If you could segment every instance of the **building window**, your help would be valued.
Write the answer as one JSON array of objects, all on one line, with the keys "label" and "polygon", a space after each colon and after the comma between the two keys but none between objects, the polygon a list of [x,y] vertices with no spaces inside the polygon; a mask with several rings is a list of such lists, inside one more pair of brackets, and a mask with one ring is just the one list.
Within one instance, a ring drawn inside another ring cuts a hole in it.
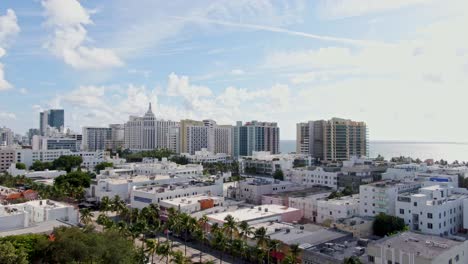
[{"label": "building window", "polygon": [[375,257],[370,255],[368,256],[368,260],[370,263],[374,263],[375,261]]},{"label": "building window", "polygon": [[427,225],[428,229],[432,229],[433,227],[432,223],[427,223]]},{"label": "building window", "polygon": [[433,217],[432,213],[427,213],[427,218],[432,219]]},{"label": "building window", "polygon": [[399,212],[400,210],[400,214],[404,214],[404,209],[400,209]]}]

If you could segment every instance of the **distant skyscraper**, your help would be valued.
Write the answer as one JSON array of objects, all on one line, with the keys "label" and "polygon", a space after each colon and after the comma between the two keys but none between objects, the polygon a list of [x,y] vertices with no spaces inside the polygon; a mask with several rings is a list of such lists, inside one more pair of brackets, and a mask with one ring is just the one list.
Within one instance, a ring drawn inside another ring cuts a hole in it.
[{"label": "distant skyscraper", "polygon": [[29,141],[29,145],[32,145],[32,140],[33,136],[37,135],[41,135],[41,133],[39,129],[35,128],[30,128],[27,133],[28,141]]},{"label": "distant skyscraper", "polygon": [[5,127],[1,128],[0,126],[0,146],[8,146],[13,145],[14,141],[14,134],[12,130],[8,128]]},{"label": "distant skyscraper", "polygon": [[233,152],[235,157],[244,156],[251,156],[253,151],[268,151],[272,154],[276,154],[280,152],[279,148],[280,130],[276,122],[260,122],[256,121],[246,122],[243,126],[241,121],[238,121],[236,126],[232,129],[234,130],[232,139],[233,141]]},{"label": "distant skyscraper", "polygon": [[106,144],[110,139],[111,141],[111,132],[112,132],[111,128],[95,127],[83,127],[82,132],[82,144],[81,149],[84,151],[90,151],[105,150],[106,148]]},{"label": "distant skyscraper", "polygon": [[347,160],[352,156],[367,156],[368,152],[367,128],[365,123],[349,120],[337,118],[333,118],[327,121],[323,120],[306,122],[297,124],[296,152],[302,154],[307,154],[324,161],[340,161]]},{"label": "distant skyscraper", "polygon": [[106,149],[111,149],[109,150],[116,151],[124,147],[125,140],[124,133],[124,125],[122,124],[110,124],[109,127],[111,130],[111,135],[109,140],[107,140],[106,145]]},{"label": "distant skyscraper", "polygon": [[40,131],[43,136],[47,134],[48,127],[53,128],[54,128],[58,130],[62,130],[64,127],[64,110],[62,109],[49,109],[51,110],[46,110],[42,112],[40,112]]},{"label": "distant skyscraper", "polygon": [[168,134],[170,128],[179,126],[178,122],[172,121],[160,120],[156,119],[151,107],[151,103],[150,102],[148,110],[143,117],[130,116],[129,120],[125,124],[124,129],[125,147],[133,151],[147,150],[151,150],[163,148],[169,148],[170,144]]}]

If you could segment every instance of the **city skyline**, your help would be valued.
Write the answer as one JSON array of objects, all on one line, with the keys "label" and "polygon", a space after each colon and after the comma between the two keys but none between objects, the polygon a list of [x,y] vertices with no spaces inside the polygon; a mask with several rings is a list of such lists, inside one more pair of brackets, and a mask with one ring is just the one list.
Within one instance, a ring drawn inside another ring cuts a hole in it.
[{"label": "city skyline", "polygon": [[102,1],[19,1],[7,0],[0,3],[0,127],[6,126],[23,135],[29,128],[39,128],[39,111],[56,108],[65,109],[65,126],[77,131],[86,126],[106,126],[127,121],[130,115],[143,116],[150,101],[157,118],[177,121],[185,119],[203,120],[212,119],[221,124],[235,125],[236,121],[258,120],[278,123],[283,140],[295,139],[296,123],[338,117],[366,122],[371,140],[467,141],[468,126],[457,117],[468,91],[462,87],[468,85],[468,37],[462,34],[464,25],[468,24],[468,5],[466,1],[456,0],[449,5],[439,0],[381,1],[316,1],[312,4],[307,1],[199,1],[189,4],[185,1],[177,1],[170,5],[162,1],[142,1],[137,7],[125,1],[115,1],[111,6]]}]

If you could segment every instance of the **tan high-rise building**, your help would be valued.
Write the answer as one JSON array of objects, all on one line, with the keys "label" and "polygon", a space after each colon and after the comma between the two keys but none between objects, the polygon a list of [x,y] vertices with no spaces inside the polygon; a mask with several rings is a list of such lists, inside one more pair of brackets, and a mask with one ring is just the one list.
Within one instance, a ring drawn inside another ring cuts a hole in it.
[{"label": "tan high-rise building", "polygon": [[205,120],[201,121],[189,120],[182,120],[180,123],[180,148],[182,153],[188,153],[193,154],[197,151],[204,149],[214,153],[224,153],[228,155],[232,155],[232,126],[226,125],[217,125],[214,120]]},{"label": "tan high-rise building", "polygon": [[339,118],[333,118],[330,120],[311,121],[297,124],[297,131],[296,152],[302,154],[308,154],[315,158],[326,161],[341,161],[350,159],[353,156],[367,156],[368,152],[367,127],[365,123]]}]

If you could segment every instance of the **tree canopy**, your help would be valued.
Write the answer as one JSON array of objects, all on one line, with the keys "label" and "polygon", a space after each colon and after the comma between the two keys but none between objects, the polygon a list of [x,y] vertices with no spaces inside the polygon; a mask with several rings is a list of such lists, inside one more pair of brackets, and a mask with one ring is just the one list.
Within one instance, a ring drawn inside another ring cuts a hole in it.
[{"label": "tree canopy", "polygon": [[129,162],[140,162],[145,158],[158,158],[156,159],[168,158],[175,153],[172,152],[172,151],[166,148],[160,148],[162,149],[157,149],[149,151],[144,151],[132,153],[131,151],[127,150],[125,150],[120,153],[121,157],[126,159],[128,163]]},{"label": "tree canopy", "polygon": [[407,229],[403,219],[395,216],[387,215],[383,213],[381,213],[376,216],[374,221],[373,224],[373,229],[374,235],[381,236],[381,237],[391,235],[401,231],[403,231]]},{"label": "tree canopy", "polygon": [[95,167],[95,171],[96,171],[98,175],[102,169],[103,171],[104,169],[109,167],[113,167],[113,163],[111,162],[102,162],[98,164]]},{"label": "tree canopy", "polygon": [[22,170],[26,170],[26,165],[23,163],[16,163],[16,169]]},{"label": "tree canopy", "polygon": [[83,161],[82,157],[76,156],[60,156],[58,159],[54,160],[52,164],[54,169],[60,170],[64,170],[70,173],[73,168],[75,168],[80,167]]},{"label": "tree canopy", "polygon": [[76,171],[68,173],[65,175],[58,176],[53,183],[60,186],[69,185],[72,187],[82,187],[87,188],[89,187],[91,182],[91,178],[89,174],[86,172],[79,171]]},{"label": "tree canopy", "polygon": [[275,179],[280,180],[284,180],[284,174],[282,170],[280,169],[278,169],[274,172],[273,177]]}]

